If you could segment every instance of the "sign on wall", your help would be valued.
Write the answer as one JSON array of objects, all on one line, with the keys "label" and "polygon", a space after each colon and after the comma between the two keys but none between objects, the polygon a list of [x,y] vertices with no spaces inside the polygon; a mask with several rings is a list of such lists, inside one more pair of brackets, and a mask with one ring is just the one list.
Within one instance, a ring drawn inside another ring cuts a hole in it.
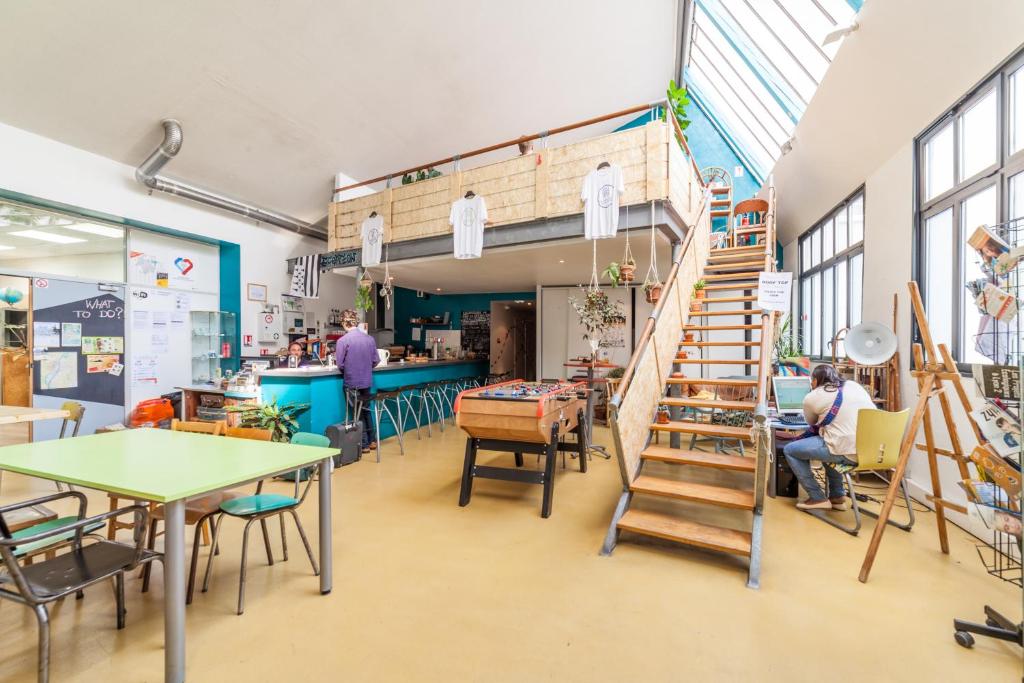
[{"label": "sign on wall", "polygon": [[141,230],[132,230],[129,234],[128,265],[128,281],[132,284],[142,286],[208,292],[217,292],[219,288],[219,248],[212,245]]}]

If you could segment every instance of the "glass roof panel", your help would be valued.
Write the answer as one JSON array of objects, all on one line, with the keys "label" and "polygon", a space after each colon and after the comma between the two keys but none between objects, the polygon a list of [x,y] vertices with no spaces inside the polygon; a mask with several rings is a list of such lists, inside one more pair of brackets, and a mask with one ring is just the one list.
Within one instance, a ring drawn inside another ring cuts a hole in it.
[{"label": "glass roof panel", "polygon": [[713,117],[732,147],[754,167],[749,170],[763,179],[781,153],[781,147],[790,137],[838,49],[841,39],[826,46],[822,44],[827,34],[852,24],[856,12],[846,0],[695,0],[694,23],[685,78],[703,108]]}]

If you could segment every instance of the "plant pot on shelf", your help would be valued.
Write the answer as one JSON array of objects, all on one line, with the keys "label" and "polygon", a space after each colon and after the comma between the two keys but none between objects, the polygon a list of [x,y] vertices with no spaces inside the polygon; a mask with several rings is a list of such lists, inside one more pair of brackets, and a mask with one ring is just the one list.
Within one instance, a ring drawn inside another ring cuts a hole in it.
[{"label": "plant pot on shelf", "polygon": [[669,424],[671,420],[670,414],[667,406],[661,406],[658,410],[657,415],[656,422],[663,425],[665,424]]},{"label": "plant pot on shelf", "polygon": [[684,335],[684,341],[687,342],[693,342],[694,340],[694,333],[692,332],[685,332]]},{"label": "plant pot on shelf", "polygon": [[653,304],[659,302],[662,292],[664,286],[660,283],[644,285],[645,297],[647,302]]},{"label": "plant pot on shelf", "polygon": [[693,299],[690,303],[690,311],[693,312],[698,312],[698,313],[702,311],[702,302],[697,299]]},{"label": "plant pot on shelf", "polygon": [[699,289],[694,291],[694,297],[697,299],[704,299],[706,296],[706,290],[704,289]]},{"label": "plant pot on shelf", "polygon": [[688,352],[686,351],[678,351],[676,357],[679,360],[686,360],[688,357]]}]

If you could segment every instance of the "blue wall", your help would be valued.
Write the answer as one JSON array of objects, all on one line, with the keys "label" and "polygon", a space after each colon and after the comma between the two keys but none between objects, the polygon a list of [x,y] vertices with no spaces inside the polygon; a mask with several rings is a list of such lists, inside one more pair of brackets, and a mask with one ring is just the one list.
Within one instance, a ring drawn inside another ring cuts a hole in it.
[{"label": "blue wall", "polygon": [[535,300],[535,291],[525,292],[447,295],[441,294],[430,294],[428,298],[417,298],[415,290],[395,286],[394,308],[395,340],[396,345],[406,345],[411,344],[418,349],[424,349],[423,341],[412,342],[412,327],[408,319],[415,317],[442,315],[448,311],[451,325],[447,326],[433,326],[427,329],[461,329],[461,315],[463,311],[490,311],[491,301],[524,300]]}]

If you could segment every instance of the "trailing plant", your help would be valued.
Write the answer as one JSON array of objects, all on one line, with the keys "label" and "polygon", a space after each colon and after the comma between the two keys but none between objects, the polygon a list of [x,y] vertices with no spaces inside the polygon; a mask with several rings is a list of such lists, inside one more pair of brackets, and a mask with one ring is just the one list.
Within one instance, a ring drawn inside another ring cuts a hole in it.
[{"label": "trailing plant", "polygon": [[420,170],[416,172],[415,176],[410,173],[403,176],[401,181],[403,185],[409,184],[423,180],[436,177],[443,175],[441,172],[430,166],[429,168]]},{"label": "trailing plant", "polygon": [[776,329],[773,347],[776,360],[781,360],[787,358],[798,357],[802,355],[803,341],[801,335],[792,331],[791,320],[791,316],[786,314]]},{"label": "trailing plant", "polygon": [[228,411],[239,414],[240,426],[244,427],[265,429],[272,432],[272,440],[278,442],[289,442],[293,434],[300,430],[296,416],[310,407],[308,403],[293,403],[278,405],[276,398],[271,402],[258,405],[249,404],[230,406]]},{"label": "trailing plant", "polygon": [[625,320],[625,314],[619,301],[611,302],[605,292],[595,289],[586,289],[581,286],[583,293],[582,299],[575,297],[569,297],[570,304],[577,313],[580,323],[586,331],[584,339],[598,338],[607,330],[616,325],[621,325]]},{"label": "trailing plant", "polygon": [[371,285],[359,285],[357,289],[354,305],[358,311],[365,312],[372,310],[374,308],[374,304]]},{"label": "trailing plant", "polygon": [[[673,78],[669,84],[666,93],[669,105],[679,125],[680,130],[685,131],[690,124],[690,120],[686,117],[686,109],[690,102],[686,86],[677,86]],[[666,112],[662,111],[662,120],[666,121]]]},{"label": "trailing plant", "polygon": [[613,288],[617,288],[622,282],[622,273],[620,264],[618,262],[612,261],[603,272],[602,275],[610,280]]}]

